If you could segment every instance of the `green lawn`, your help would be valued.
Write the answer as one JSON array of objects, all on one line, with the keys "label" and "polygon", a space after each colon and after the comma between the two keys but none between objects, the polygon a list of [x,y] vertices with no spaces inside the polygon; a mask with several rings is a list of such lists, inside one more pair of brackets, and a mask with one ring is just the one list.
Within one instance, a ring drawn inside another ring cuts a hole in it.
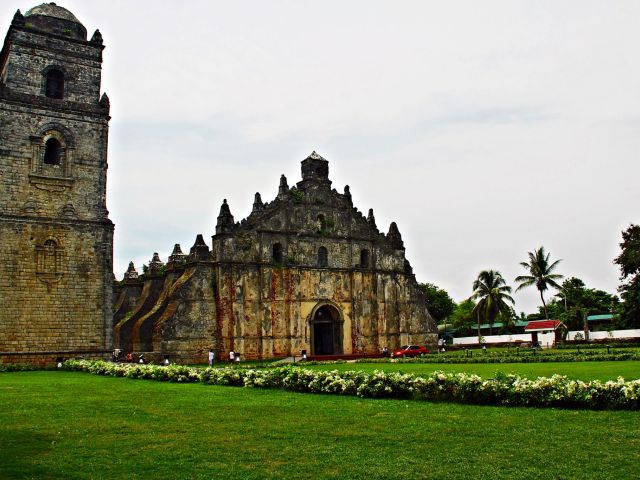
[{"label": "green lawn", "polygon": [[428,373],[438,370],[449,372],[465,372],[474,373],[487,378],[493,377],[497,371],[518,374],[531,379],[543,376],[550,376],[554,374],[561,374],[573,379],[588,380],[614,380],[620,375],[627,380],[640,379],[640,361],[607,361],[605,362],[564,362],[542,363],[468,364],[372,363],[349,363],[310,365],[306,368],[324,370],[362,370],[370,373],[375,370],[398,371],[417,374]]},{"label": "green lawn", "polygon": [[0,373],[0,478],[128,479],[199,478],[289,478],[294,479],[341,478],[385,479],[404,478],[482,478],[493,479],[534,478],[542,479],[637,478],[640,455],[640,413],[466,406],[413,401],[377,400],[191,384],[174,384],[98,376],[69,372]]}]

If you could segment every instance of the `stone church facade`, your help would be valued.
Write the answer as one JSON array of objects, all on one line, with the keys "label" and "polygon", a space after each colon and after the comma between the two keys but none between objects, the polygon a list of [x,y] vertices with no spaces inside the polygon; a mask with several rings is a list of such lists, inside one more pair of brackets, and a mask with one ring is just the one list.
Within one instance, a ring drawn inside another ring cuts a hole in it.
[{"label": "stone church facade", "polygon": [[105,206],[109,101],[105,94],[100,98],[100,86],[103,43],[99,30],[88,41],[86,28],[68,11],[53,4],[43,4],[28,11],[24,16],[18,10],[13,19],[0,54],[0,362],[48,362],[72,356],[105,357],[112,348],[112,262],[113,226]]},{"label": "stone church facade", "polygon": [[406,258],[402,237],[394,222],[386,234],[379,232],[372,209],[366,217],[354,207],[348,185],[341,194],[330,186],[328,162],[314,151],[302,164],[302,180],[290,188],[285,177],[281,177],[278,195],[271,203],[263,203],[259,192],[255,197],[252,214],[237,223],[226,200],[222,204],[210,248],[200,234],[187,255],[177,244],[165,265],[155,253],[142,279],[131,264],[117,290],[114,336],[115,346],[126,351],[144,352],[158,358],[165,355],[184,361],[203,361],[210,348],[223,358],[231,349],[249,359],[299,355],[304,351],[313,356],[379,353],[386,346],[391,349],[410,342],[435,347],[437,337],[435,323],[428,312],[426,302]]}]

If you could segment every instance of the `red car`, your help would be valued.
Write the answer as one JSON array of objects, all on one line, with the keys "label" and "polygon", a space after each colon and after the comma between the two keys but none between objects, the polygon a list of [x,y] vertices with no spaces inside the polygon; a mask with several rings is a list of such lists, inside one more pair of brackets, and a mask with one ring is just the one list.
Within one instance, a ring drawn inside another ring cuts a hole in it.
[{"label": "red car", "polygon": [[395,350],[392,354],[392,358],[397,358],[414,357],[429,354],[429,350],[424,346],[412,345],[404,345],[399,350]]}]

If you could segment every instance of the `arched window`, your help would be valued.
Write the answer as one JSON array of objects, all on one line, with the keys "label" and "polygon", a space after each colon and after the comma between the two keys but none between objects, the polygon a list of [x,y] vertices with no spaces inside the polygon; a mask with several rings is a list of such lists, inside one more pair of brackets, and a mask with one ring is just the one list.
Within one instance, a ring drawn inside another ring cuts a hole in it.
[{"label": "arched window", "polygon": [[283,248],[281,244],[279,243],[274,243],[272,249],[272,259],[274,264],[278,264],[282,265],[283,263]]},{"label": "arched window", "polygon": [[317,218],[317,228],[318,232],[324,232],[326,229],[326,222],[325,218],[323,214],[319,214]]},{"label": "arched window", "polygon": [[49,165],[60,165],[60,161],[62,150],[62,145],[57,139],[53,138],[49,138],[45,143],[45,150],[43,159],[43,163]]},{"label": "arched window", "polygon": [[317,257],[317,265],[320,267],[327,267],[328,265],[328,252],[326,248],[321,246],[318,250]]},{"label": "arched window", "polygon": [[369,250],[365,249],[362,249],[360,253],[360,267],[363,268],[369,268],[370,261],[370,257]]},{"label": "arched window", "polygon": [[62,71],[55,69],[50,69],[46,74],[45,91],[45,95],[50,98],[62,99],[64,94],[64,75]]}]

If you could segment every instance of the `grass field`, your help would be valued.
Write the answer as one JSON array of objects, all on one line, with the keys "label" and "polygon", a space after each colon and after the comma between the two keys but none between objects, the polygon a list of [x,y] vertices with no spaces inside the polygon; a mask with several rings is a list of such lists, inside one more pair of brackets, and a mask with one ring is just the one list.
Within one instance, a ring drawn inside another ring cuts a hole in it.
[{"label": "grass field", "polygon": [[542,376],[550,376],[554,374],[565,375],[571,379],[612,381],[620,375],[627,380],[640,379],[640,361],[608,361],[606,362],[575,362],[488,364],[458,364],[382,363],[346,363],[310,365],[306,368],[322,370],[359,370],[370,372],[375,370],[398,371],[417,374],[424,373],[430,373],[437,370],[448,372],[464,372],[475,373],[485,378],[493,377],[496,372],[512,373],[533,379]]},{"label": "grass field", "polygon": [[0,478],[74,479],[89,478],[155,479],[172,478],[312,478],[438,478],[535,478],[544,479],[637,478],[640,455],[640,416],[639,412],[574,411],[566,410],[482,407],[395,400],[368,400],[350,397],[297,394],[291,392],[140,381],[67,372],[0,373]]}]

